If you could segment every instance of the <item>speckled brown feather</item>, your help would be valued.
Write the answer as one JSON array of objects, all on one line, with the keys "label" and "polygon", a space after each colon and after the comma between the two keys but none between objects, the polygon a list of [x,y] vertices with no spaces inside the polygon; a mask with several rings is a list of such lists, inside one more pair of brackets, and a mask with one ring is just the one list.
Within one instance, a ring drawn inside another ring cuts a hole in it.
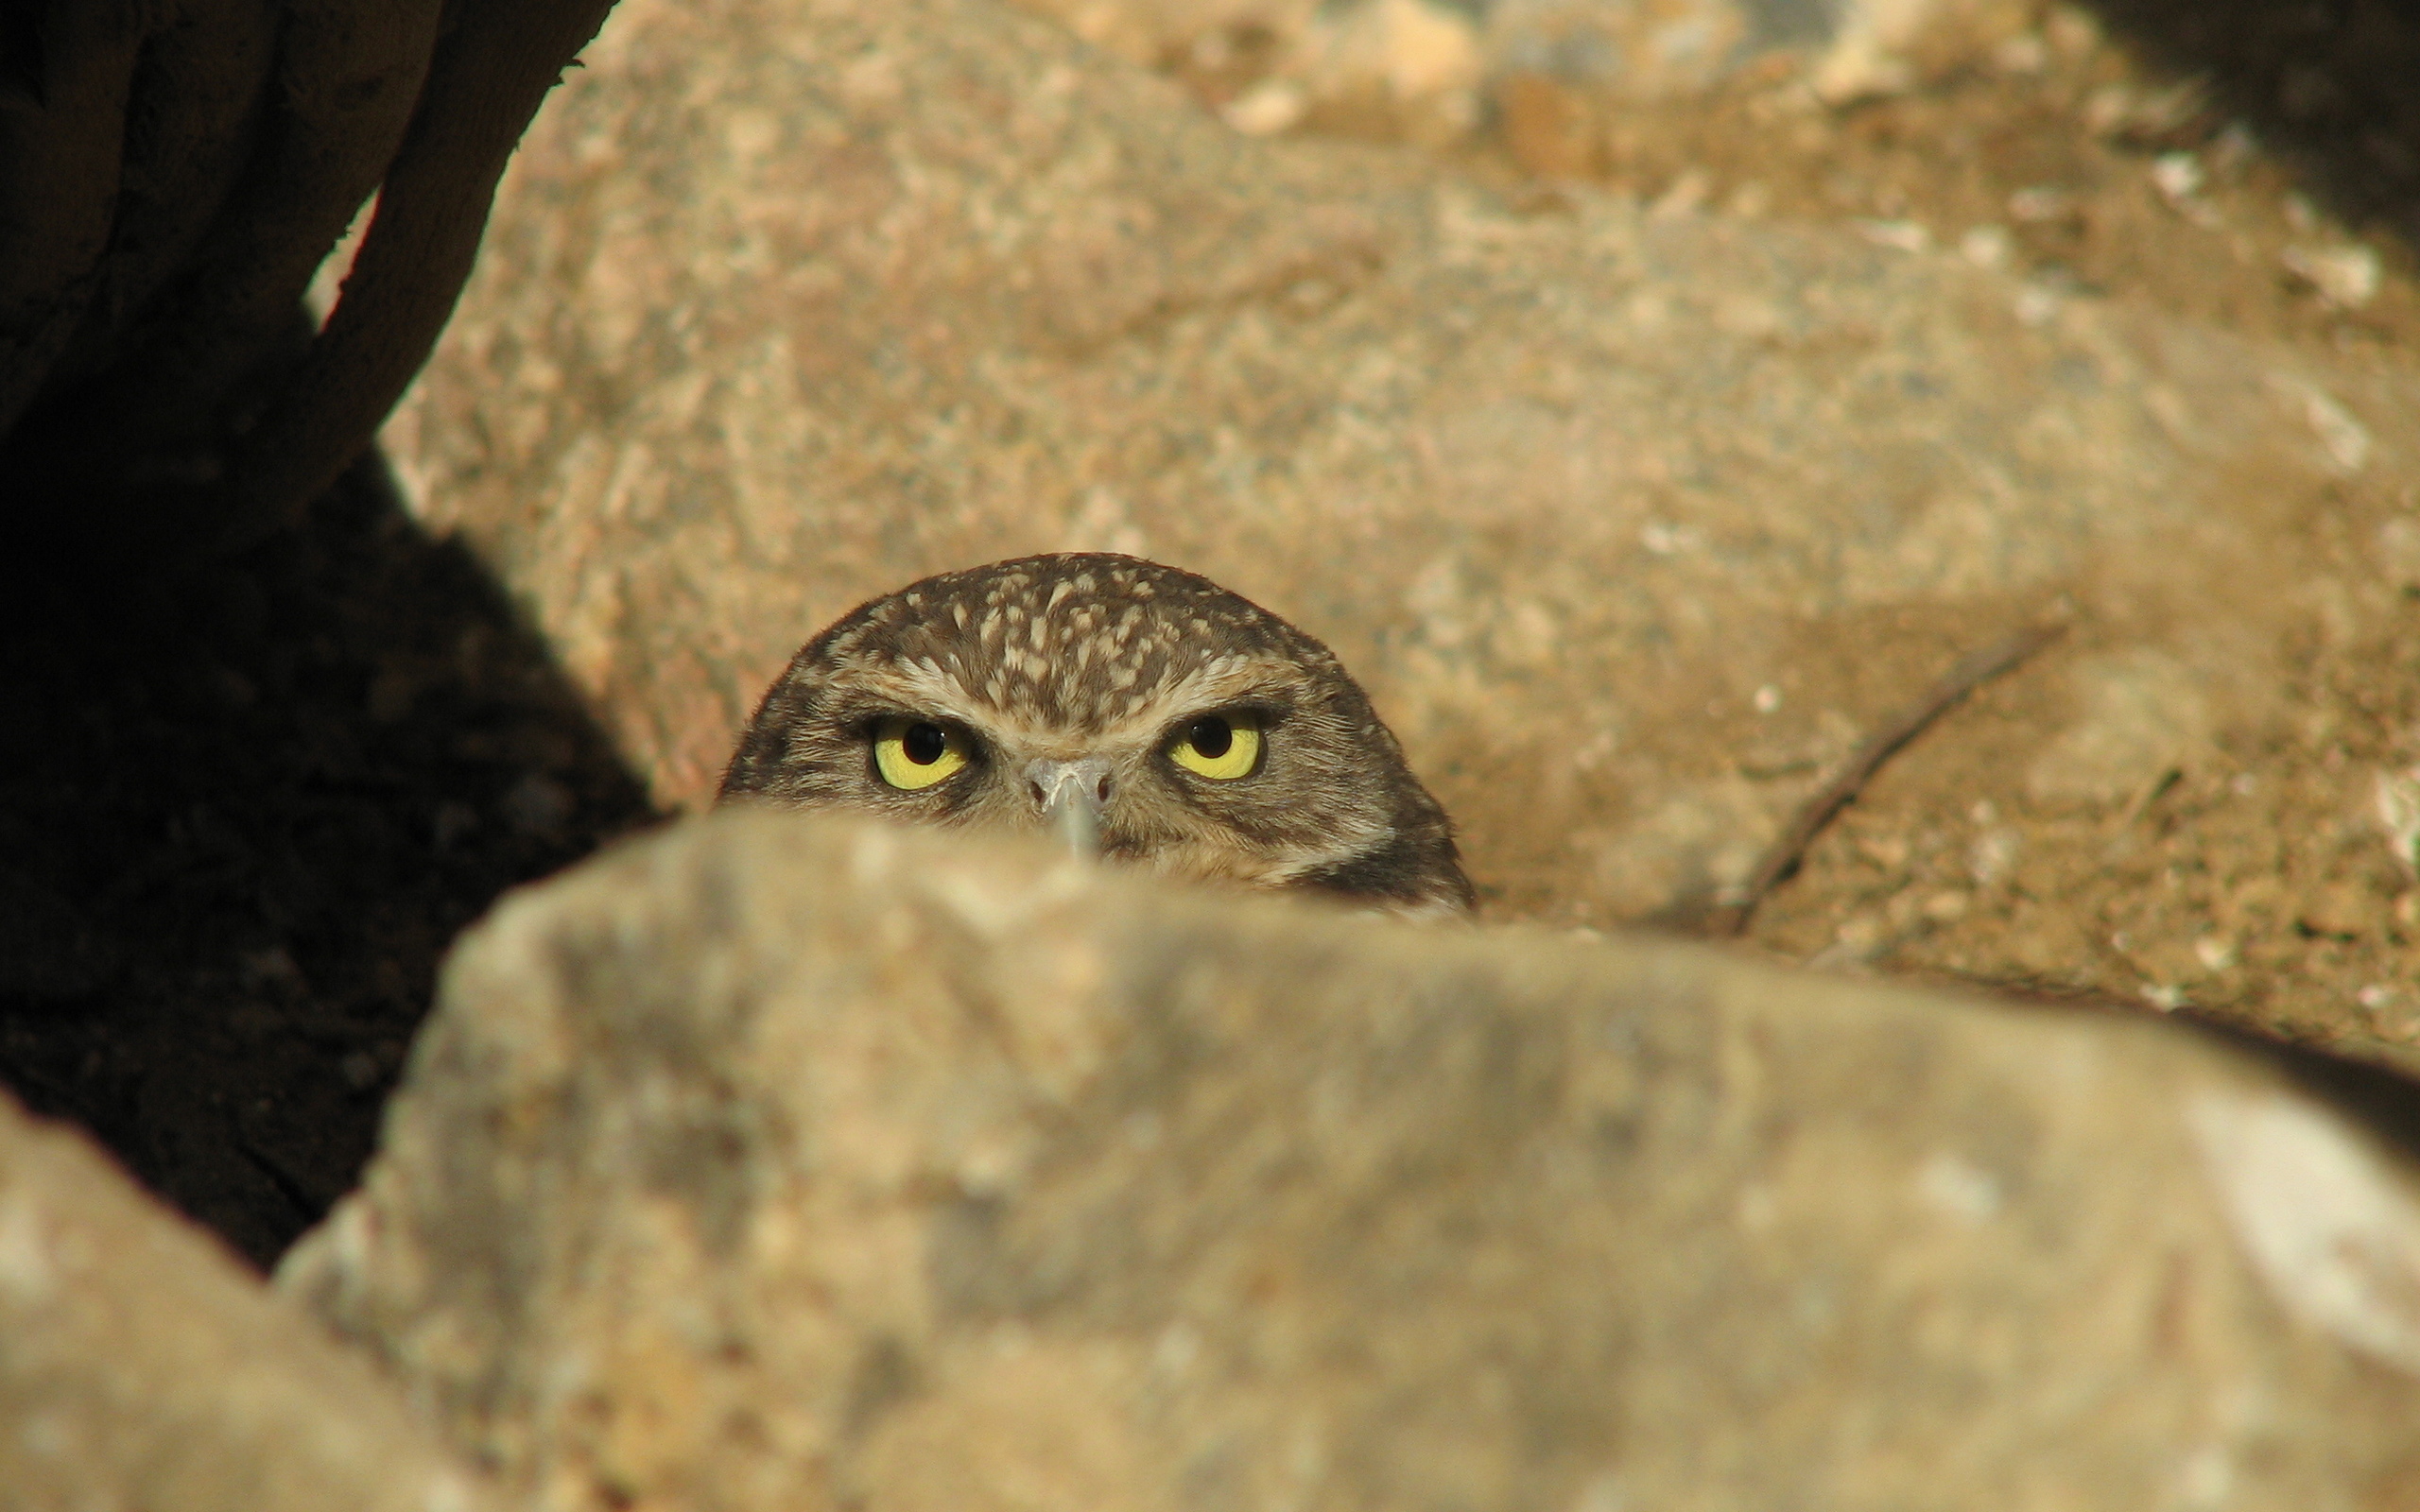
[{"label": "speckled brown feather", "polygon": [[[722,783],[722,797],[880,813],[919,822],[1039,829],[1039,807],[1013,776],[1026,760],[1101,757],[1116,773],[1100,836],[1109,856],[1171,874],[1342,895],[1406,911],[1466,911],[1473,902],[1444,813],[1406,766],[1398,745],[1332,654],[1317,641],[1211,581],[1177,569],[1105,553],[1025,558],[924,579],[856,609],[805,644],[767,694],[742,738]],[[977,752],[967,770],[934,787],[910,793],[890,787],[873,773],[871,732],[889,716],[937,721],[968,733]],[[1166,758],[1167,746],[1191,719],[1231,709],[1254,711],[1268,725],[1260,767],[1247,778],[1218,783],[1192,777]]]}]

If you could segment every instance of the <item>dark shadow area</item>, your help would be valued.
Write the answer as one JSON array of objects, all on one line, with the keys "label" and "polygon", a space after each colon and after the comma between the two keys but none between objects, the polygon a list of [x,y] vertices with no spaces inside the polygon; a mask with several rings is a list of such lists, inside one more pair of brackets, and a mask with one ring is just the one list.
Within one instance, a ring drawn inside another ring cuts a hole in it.
[{"label": "dark shadow area", "polygon": [[154,1191],[266,1265],[356,1178],[447,943],[508,887],[548,874],[652,817],[644,795],[533,633],[466,550],[426,536],[405,511],[375,455],[350,471],[300,529],[205,573],[147,574],[140,550],[7,549],[0,559],[0,1081],[36,1110],[89,1128]]},{"label": "dark shadow area", "polygon": [[2420,1084],[2388,1068],[2315,1048],[2283,1042],[2233,1024],[2199,1016],[2182,1019],[2193,1028],[2272,1065],[2316,1099],[2339,1108],[2367,1125],[2378,1136],[2409,1157],[2420,1159]]},{"label": "dark shadow area", "polygon": [[[2157,1021],[2221,1045],[2273,1068],[2314,1100],[2340,1110],[2406,1158],[2420,1162],[2420,1079],[2403,1070],[2330,1046],[2288,1040],[2190,1005],[2156,1016]],[[2059,983],[1920,971],[1893,973],[1889,979],[1954,992],[1978,993],[2049,1013],[2141,1020],[2151,1016],[2140,1003],[2120,1001]]]},{"label": "dark shadow area", "polygon": [[2408,248],[2420,247],[2420,4],[2398,0],[2090,0],[2115,35],[2125,38],[2145,60],[2181,77],[2206,80],[2210,108],[2203,121],[2243,120],[2270,150],[2290,164],[2312,197],[2356,230],[2393,235]]}]

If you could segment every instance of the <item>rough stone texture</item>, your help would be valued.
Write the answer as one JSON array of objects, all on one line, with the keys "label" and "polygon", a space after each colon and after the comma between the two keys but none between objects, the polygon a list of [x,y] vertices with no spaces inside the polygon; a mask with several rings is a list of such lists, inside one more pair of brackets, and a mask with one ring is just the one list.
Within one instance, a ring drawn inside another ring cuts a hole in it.
[{"label": "rough stone texture", "polygon": [[2043,8],[2033,0],[1503,0],[1479,7],[1426,0],[1021,0],[1025,9],[1054,18],[1094,44],[1148,66],[1177,60],[1216,71],[1245,54],[1258,79],[1222,111],[1231,122],[1252,131],[1278,130],[1318,109],[1399,112],[1417,135],[1443,138],[1477,124],[1479,94],[1515,76],[1554,78],[1631,107],[1735,83],[1745,74],[1801,73],[1814,94],[1832,100],[1895,92],[1975,64],[1996,45],[2022,32]]},{"label": "rough stone texture", "polygon": [[82,1136],[30,1118],[0,1093],[0,1508],[38,1512],[287,1512],[341,1507],[365,1512],[475,1512],[493,1504],[478,1481],[409,1418],[400,1394],[263,1285],[216,1241],[144,1195]]},{"label": "rough stone texture", "polygon": [[2406,1163],[2259,1065],[2172,1025],[1788,975],[1698,948],[1388,922],[1299,905],[1190,897],[1021,850],[956,849],[942,835],[735,813],[644,840],[509,902],[460,947],[365,1187],[290,1258],[280,1281],[415,1384],[456,1437],[545,1508],[1611,1507],[2408,1507],[2420,1475],[2420,1209]]},{"label": "rough stone texture", "polygon": [[2331,577],[2303,520],[2407,486],[2415,459],[2389,418],[2420,403],[2420,383],[2392,364],[2325,370],[2292,353],[1840,232],[1634,209],[1575,191],[1515,202],[1409,158],[1329,144],[1243,141],[1154,79],[1030,18],[974,0],[627,2],[540,120],[511,168],[478,274],[436,361],[389,433],[392,457],[427,520],[469,536],[516,590],[666,800],[700,802],[753,698],[801,639],[859,600],[931,571],[1055,546],[1133,549],[1203,572],[1326,639],[1361,679],[1466,833],[1475,879],[1498,909],[1599,919],[1651,913],[1731,879],[1858,730],[1957,654],[2064,600],[2080,628],[2011,693],[1976,798],[2122,803],[2145,782],[2126,731],[2201,698],[2166,744],[2191,773],[2225,740],[2273,722],[2280,646],[2319,616],[2390,617],[2393,586]]}]

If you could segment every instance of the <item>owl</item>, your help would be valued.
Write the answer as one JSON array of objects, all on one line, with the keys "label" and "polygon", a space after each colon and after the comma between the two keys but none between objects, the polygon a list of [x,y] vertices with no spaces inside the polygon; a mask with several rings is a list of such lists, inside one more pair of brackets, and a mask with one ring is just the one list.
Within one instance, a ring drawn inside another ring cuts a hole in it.
[{"label": "owl", "polygon": [[1323,895],[1405,914],[1465,914],[1474,903],[1445,812],[1409,769],[1396,740],[1328,648],[1289,624],[1197,575],[1130,557],[1077,552],[1024,558],[925,578],[857,608],[804,644],[765,696],[742,737],[722,782],[721,799],[870,814],[932,825],[1048,833],[1080,852],[1172,877]]}]

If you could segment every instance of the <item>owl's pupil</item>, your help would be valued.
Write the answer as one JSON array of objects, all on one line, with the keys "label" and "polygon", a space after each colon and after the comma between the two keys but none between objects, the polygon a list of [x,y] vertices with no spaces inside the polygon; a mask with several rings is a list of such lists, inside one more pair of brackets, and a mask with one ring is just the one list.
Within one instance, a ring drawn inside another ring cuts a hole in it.
[{"label": "owl's pupil", "polygon": [[908,760],[918,765],[929,765],[941,759],[945,752],[947,744],[946,734],[939,726],[929,723],[917,723],[909,726],[901,737],[901,749]]},{"label": "owl's pupil", "polygon": [[1222,717],[1211,716],[1195,721],[1188,730],[1188,740],[1196,751],[1205,758],[1215,760],[1227,754],[1233,744],[1233,731],[1229,722]]}]

